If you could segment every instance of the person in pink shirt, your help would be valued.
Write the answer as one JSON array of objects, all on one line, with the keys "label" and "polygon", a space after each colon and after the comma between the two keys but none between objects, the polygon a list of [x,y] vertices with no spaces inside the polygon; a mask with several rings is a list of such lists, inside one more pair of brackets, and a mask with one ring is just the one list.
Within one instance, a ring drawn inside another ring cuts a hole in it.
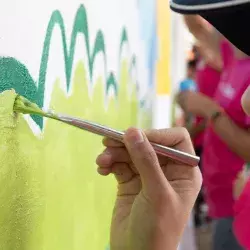
[{"label": "person in pink shirt", "polygon": [[[234,210],[235,215],[234,224],[234,231],[237,238],[241,244],[245,249],[250,250],[250,218],[249,214],[250,208],[250,179],[247,179],[247,177],[245,173],[241,172],[238,179],[237,178],[234,192],[236,201],[235,203]],[[244,110],[246,114],[250,117],[250,87],[248,87],[248,88],[245,92],[242,97],[242,105]]]},{"label": "person in pink shirt", "polygon": [[250,250],[250,221],[249,213],[250,209],[250,179],[248,179],[248,182],[242,175],[241,185],[242,191],[240,195],[237,199],[235,203],[234,210],[235,213],[234,218],[234,232],[241,245],[247,250]]},{"label": "person in pink shirt", "polygon": [[[210,65],[202,55],[202,50],[201,46],[197,46],[197,48],[199,52],[197,60],[198,60],[196,70],[196,77],[195,79],[197,87],[197,91],[209,97],[213,98],[214,95],[218,85],[220,78],[220,69],[217,69]],[[193,141],[195,148],[201,150],[202,148],[204,134],[205,126],[204,118],[197,115],[193,130],[190,130],[190,133],[193,139]],[[201,125],[200,129],[195,130],[195,128],[199,127],[199,125]]]},{"label": "person in pink shirt", "polygon": [[[196,75],[195,79],[198,92],[203,94],[211,98],[213,98],[219,82],[220,78],[220,69],[213,67],[215,65],[211,65],[206,60],[206,56],[202,49],[201,45],[197,44],[193,49],[197,62],[196,71]],[[201,160],[200,163],[200,167],[202,170],[202,161],[203,141],[206,125],[206,120],[200,116],[196,116],[192,125],[188,130],[189,130],[193,143],[195,149],[196,155],[200,156]],[[201,207],[204,202],[203,191],[201,191],[196,201],[194,209],[194,214],[195,224],[198,228],[202,224],[201,217]]]},{"label": "person in pink shirt", "polygon": [[192,32],[203,46],[208,50],[214,59],[220,55],[222,56],[217,62],[222,68],[221,78],[213,100],[210,98],[200,93],[188,92],[183,94],[182,98],[182,102],[187,111],[203,117],[209,121],[204,138],[203,151],[203,173],[206,201],[209,207],[209,214],[212,219],[214,224],[213,237],[213,250],[233,250],[242,249],[235,237],[232,229],[234,217],[234,208],[233,185],[237,176],[242,170],[244,163],[250,161],[250,134],[249,130],[250,126],[249,120],[241,105],[241,97],[250,83],[250,58],[245,54],[234,47],[224,40],[221,44],[221,36],[207,28],[201,17],[189,15],[185,17],[186,22]]}]

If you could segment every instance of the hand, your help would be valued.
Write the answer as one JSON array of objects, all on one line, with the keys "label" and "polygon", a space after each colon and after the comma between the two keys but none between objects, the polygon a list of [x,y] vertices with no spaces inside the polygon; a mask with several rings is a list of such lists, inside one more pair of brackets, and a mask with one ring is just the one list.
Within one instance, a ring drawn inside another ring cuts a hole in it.
[{"label": "hand", "polygon": [[212,114],[216,111],[220,110],[220,106],[210,98],[200,93],[189,91],[184,91],[186,92],[182,92],[178,95],[177,100],[182,109],[186,112],[191,113],[195,115],[201,116],[205,118],[210,118]]},{"label": "hand", "polygon": [[148,140],[178,149],[194,155],[194,152],[188,132],[182,128],[177,128],[158,130],[150,130],[143,133],[136,129],[132,128],[125,133],[124,140],[126,147],[121,143],[110,139],[105,139],[104,144],[107,148],[97,159],[97,164],[99,165],[98,172],[102,175],[114,174],[118,183],[118,190],[116,202],[114,209],[111,228],[111,237],[110,241],[112,250],[176,250],[187,221],[201,187],[201,174],[198,168],[175,162],[166,157],[161,156],[157,156]]}]

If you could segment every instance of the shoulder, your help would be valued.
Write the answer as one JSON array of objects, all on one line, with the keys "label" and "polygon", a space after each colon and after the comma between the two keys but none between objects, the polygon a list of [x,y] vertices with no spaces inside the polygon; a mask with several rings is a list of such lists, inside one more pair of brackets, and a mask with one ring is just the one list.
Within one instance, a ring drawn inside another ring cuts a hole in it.
[{"label": "shoulder", "polygon": [[234,55],[234,50],[232,45],[229,41],[224,38],[222,39],[221,39],[220,43],[220,47],[221,55],[223,63],[223,68],[225,68],[232,64],[235,58]]}]

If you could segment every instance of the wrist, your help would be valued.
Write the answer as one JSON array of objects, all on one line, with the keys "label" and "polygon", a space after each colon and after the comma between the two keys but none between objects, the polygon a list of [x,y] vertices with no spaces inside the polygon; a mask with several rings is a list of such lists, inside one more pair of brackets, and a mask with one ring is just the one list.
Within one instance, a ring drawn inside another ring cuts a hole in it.
[{"label": "wrist", "polygon": [[211,125],[215,125],[214,124],[220,117],[224,116],[225,113],[223,109],[219,109],[210,114],[210,116],[208,120],[208,121]]},{"label": "wrist", "polygon": [[218,105],[214,105],[212,106],[211,104],[210,108],[206,109],[204,116],[204,119],[205,117],[208,121],[212,119],[213,119],[216,113],[222,113],[224,112],[223,108],[222,108]]}]

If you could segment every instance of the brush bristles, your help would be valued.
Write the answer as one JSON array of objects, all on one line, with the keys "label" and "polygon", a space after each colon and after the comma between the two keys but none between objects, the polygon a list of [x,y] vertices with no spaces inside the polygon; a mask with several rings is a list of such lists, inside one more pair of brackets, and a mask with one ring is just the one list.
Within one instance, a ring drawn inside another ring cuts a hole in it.
[{"label": "brush bristles", "polygon": [[13,110],[13,111],[18,113],[34,115],[38,115],[54,119],[58,120],[58,116],[54,114],[45,112],[41,109],[40,109],[38,105],[29,101],[29,100],[24,97],[20,95],[17,95],[17,96],[14,103]]}]

